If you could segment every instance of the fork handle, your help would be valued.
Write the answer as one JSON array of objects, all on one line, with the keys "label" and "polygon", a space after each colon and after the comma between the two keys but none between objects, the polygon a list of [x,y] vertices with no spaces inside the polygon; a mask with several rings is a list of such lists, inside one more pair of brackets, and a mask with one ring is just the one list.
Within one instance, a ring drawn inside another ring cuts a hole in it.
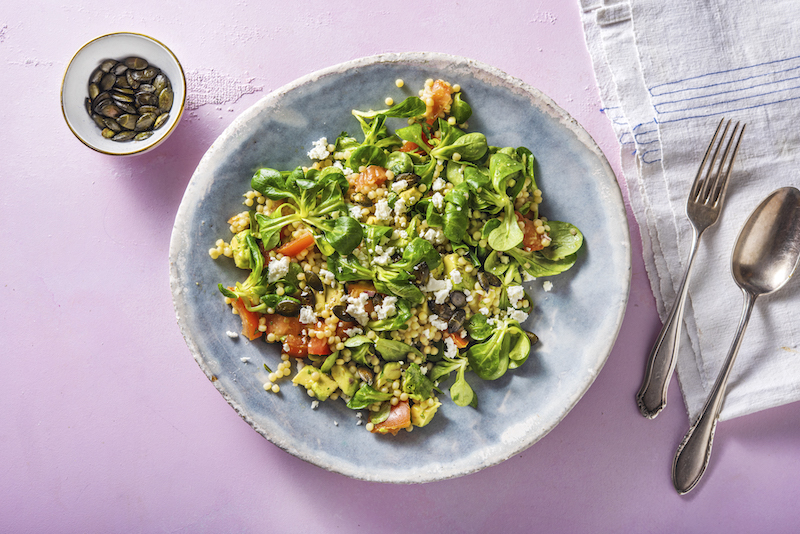
[{"label": "fork handle", "polygon": [[688,292],[688,283],[700,236],[698,232],[694,231],[691,249],[687,267],[680,285],[676,299],[670,312],[649,355],[643,381],[636,398],[640,412],[649,419],[655,418],[667,404],[667,389],[676,364],[686,297]]}]

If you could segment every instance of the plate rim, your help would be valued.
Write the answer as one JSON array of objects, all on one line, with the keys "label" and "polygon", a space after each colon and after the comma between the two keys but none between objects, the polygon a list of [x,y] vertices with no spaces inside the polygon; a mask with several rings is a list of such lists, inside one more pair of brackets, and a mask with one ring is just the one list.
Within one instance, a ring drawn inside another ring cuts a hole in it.
[{"label": "plate rim", "polygon": [[[464,476],[501,463],[529,448],[550,433],[569,413],[593,384],[609,358],[618,337],[628,305],[632,278],[631,235],[620,182],[605,155],[596,142],[580,123],[542,91],[495,67],[470,58],[437,52],[402,52],[371,55],[349,60],[311,72],[268,93],[237,116],[212,143],[198,163],[187,185],[176,214],[170,241],[169,254],[170,285],[177,321],[183,337],[193,357],[208,378],[226,401],[249,426],[270,442],[293,456],[329,471],[364,481],[402,484],[431,482]],[[180,222],[189,208],[185,200],[196,183],[195,178],[222,147],[221,140],[232,136],[274,100],[295,89],[326,76],[344,72],[351,69],[379,64],[404,63],[421,64],[442,61],[466,66],[473,70],[472,74],[479,78],[483,75],[501,80],[507,87],[532,96],[542,104],[542,109],[568,129],[597,157],[606,177],[614,179],[605,192],[614,205],[616,214],[620,219],[621,240],[617,244],[625,252],[624,293],[616,296],[614,304],[618,306],[617,315],[614,319],[615,331],[607,337],[607,346],[603,347],[603,356],[581,390],[572,392],[558,418],[542,429],[539,435],[501,457],[486,461],[467,470],[430,476],[423,474],[395,478],[337,468],[315,461],[314,457],[271,435],[232,398],[213,374],[182,318],[180,296],[183,291],[180,283],[178,260],[183,249],[178,238]]]}]

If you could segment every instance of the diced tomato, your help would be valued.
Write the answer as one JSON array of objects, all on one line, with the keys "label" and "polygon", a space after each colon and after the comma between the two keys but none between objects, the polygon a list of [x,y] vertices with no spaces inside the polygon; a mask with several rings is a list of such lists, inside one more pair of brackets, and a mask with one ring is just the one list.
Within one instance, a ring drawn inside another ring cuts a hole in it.
[{"label": "diced tomato", "polygon": [[411,422],[410,418],[411,412],[408,401],[401,401],[396,405],[391,407],[389,414],[386,420],[375,425],[372,430],[373,433],[390,433],[394,435],[401,429],[411,427]]},{"label": "diced tomato", "polygon": [[297,317],[287,317],[277,314],[270,314],[265,316],[266,318],[266,334],[272,333],[279,338],[288,335],[300,336],[302,330],[302,326]]},{"label": "diced tomato", "polygon": [[398,147],[398,151],[405,152],[411,152],[420,151],[420,147],[417,144],[410,141],[405,141],[403,145],[399,148]]},{"label": "diced tomato", "polygon": [[312,234],[308,232],[282,245],[275,251],[286,256],[294,257],[314,244],[314,238]]},{"label": "diced tomato", "polygon": [[231,302],[232,307],[236,310],[242,321],[242,335],[246,336],[248,339],[253,340],[261,336],[262,332],[258,330],[260,314],[247,310],[246,306],[243,300],[240,298]]},{"label": "diced tomato", "polygon": [[454,343],[459,349],[467,347],[470,341],[470,336],[462,337],[460,332],[454,332],[446,334],[452,339]]},{"label": "diced tomato", "polygon": [[282,350],[290,356],[298,358],[305,358],[308,354],[308,344],[306,336],[297,335],[293,334],[289,334],[284,338]]},{"label": "diced tomato", "polygon": [[307,349],[308,354],[317,355],[328,355],[332,353],[332,351],[328,343],[328,339],[324,338],[320,339],[315,336],[309,336],[308,342]]},{"label": "diced tomato", "polygon": [[375,190],[387,180],[386,174],[386,170],[382,167],[374,165],[369,165],[363,172],[351,174],[348,179],[352,188],[363,194],[367,194],[371,191]]},{"label": "diced tomato", "polygon": [[371,299],[377,292],[372,282],[368,281],[356,281],[347,283],[347,290],[348,294],[356,297],[366,292],[369,295],[370,299],[365,303],[364,308],[366,312],[370,313],[375,310]]},{"label": "diced tomato", "polygon": [[335,335],[339,337],[340,339],[344,340],[350,337],[344,332],[353,328],[359,326],[358,323],[353,322],[339,321],[337,326]]},{"label": "diced tomato", "polygon": [[347,291],[349,295],[357,296],[364,292],[368,293],[370,297],[374,295],[377,292],[373,283],[369,281],[354,281],[347,283]]},{"label": "diced tomato", "polygon": [[[447,113],[452,103],[452,88],[450,84],[444,81],[436,79],[430,88],[426,87],[423,94],[422,99],[426,102],[427,108],[424,115],[428,124],[433,124],[442,112]],[[432,105],[428,105],[428,99],[432,100]]]},{"label": "diced tomato", "polygon": [[540,234],[536,231],[536,227],[533,221],[525,217],[518,212],[515,212],[518,222],[524,224],[523,233],[523,238],[522,247],[527,251],[537,251],[543,249],[544,245],[541,239],[547,235],[545,234]]}]

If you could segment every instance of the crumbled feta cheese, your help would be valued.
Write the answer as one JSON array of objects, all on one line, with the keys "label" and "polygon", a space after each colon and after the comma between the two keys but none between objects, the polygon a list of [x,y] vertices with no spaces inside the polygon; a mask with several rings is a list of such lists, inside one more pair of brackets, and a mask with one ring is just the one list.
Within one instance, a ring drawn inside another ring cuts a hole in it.
[{"label": "crumbled feta cheese", "polygon": [[509,319],[515,320],[520,323],[524,322],[528,318],[528,314],[520,310],[509,309],[507,311]]},{"label": "crumbled feta cheese", "polygon": [[375,308],[379,320],[386,319],[396,314],[396,307],[397,297],[392,296],[388,296],[383,299],[381,304]]},{"label": "crumbled feta cheese", "polygon": [[241,356],[240,361],[244,363],[249,363],[249,362],[251,358],[249,357],[242,357]]},{"label": "crumbled feta cheese", "polygon": [[442,304],[446,302],[450,294],[452,288],[452,284],[448,280],[448,285],[451,286],[435,292],[434,293],[435,300],[436,304]]},{"label": "crumbled feta cheese", "polygon": [[315,160],[323,160],[327,158],[331,153],[327,150],[328,143],[326,137],[323,137],[318,140],[314,142],[312,150],[308,152],[308,158]]},{"label": "crumbled feta cheese", "polygon": [[429,316],[428,321],[433,327],[440,331],[444,331],[448,329],[448,324],[446,321],[439,319],[438,315],[434,314]]},{"label": "crumbled feta cheese", "polygon": [[447,358],[454,358],[458,356],[458,349],[451,337],[447,336],[444,341],[445,349],[444,356]]},{"label": "crumbled feta cheese", "polygon": [[311,306],[302,306],[300,312],[299,319],[300,323],[305,324],[311,324],[316,322],[316,314]]},{"label": "crumbled feta cheese", "polygon": [[454,269],[450,271],[449,276],[451,280],[454,285],[460,284],[462,281],[462,277],[461,272],[456,269]]},{"label": "crumbled feta cheese", "polygon": [[552,282],[548,280],[544,282],[543,283],[543,289],[548,292],[552,290],[553,286]]},{"label": "crumbled feta cheese", "polygon": [[365,310],[365,306],[370,296],[365,292],[356,297],[352,296],[348,296],[347,301],[348,303],[345,311],[358,321],[362,326],[367,324],[369,320],[369,313]]},{"label": "crumbled feta cheese", "polygon": [[482,307],[479,309],[479,313],[480,313],[483,315],[488,317],[490,315],[490,311],[486,307]]},{"label": "crumbled feta cheese", "polygon": [[408,234],[406,230],[398,229],[394,229],[392,235],[392,239],[404,239],[408,238]]},{"label": "crumbled feta cheese", "polygon": [[523,281],[527,282],[534,281],[537,279],[528,273],[529,272],[523,271],[523,272],[523,276],[522,274]]},{"label": "crumbled feta cheese", "polygon": [[361,206],[357,205],[352,205],[349,209],[350,216],[358,220],[360,220],[362,216],[363,212],[363,208]]},{"label": "crumbled feta cheese", "polygon": [[353,327],[348,329],[344,330],[344,334],[348,337],[353,337],[355,336],[363,333],[362,329],[358,327]]},{"label": "crumbled feta cheese", "polygon": [[334,161],[333,166],[341,170],[342,170],[344,176],[346,177],[351,175],[354,171],[348,167],[346,167],[340,162],[342,161]]},{"label": "crumbled feta cheese", "polygon": [[239,337],[239,334],[235,332],[231,331],[227,331],[226,334],[229,338],[234,339],[235,339]]},{"label": "crumbled feta cheese", "polygon": [[394,252],[394,247],[389,247],[385,250],[380,246],[376,246],[375,249],[376,256],[373,257],[373,261],[375,264],[385,266],[392,262],[391,256]]},{"label": "crumbled feta cheese", "polygon": [[419,236],[428,241],[434,245],[438,245],[443,244],[446,240],[445,236],[442,230],[438,228],[429,228]]},{"label": "crumbled feta cheese", "polygon": [[432,190],[435,191],[440,191],[445,188],[446,184],[446,183],[441,177],[437,177],[435,181],[433,182],[432,186]]},{"label": "crumbled feta cheese", "polygon": [[320,269],[319,275],[322,280],[324,284],[331,286],[335,283],[335,275],[331,272],[325,269]]},{"label": "crumbled feta cheese", "polygon": [[507,294],[509,301],[514,308],[518,307],[519,302],[523,299],[525,295],[524,288],[519,285],[507,287]]},{"label": "crumbled feta cheese", "polygon": [[379,199],[375,204],[375,217],[379,220],[383,221],[391,219],[391,210],[386,199]]},{"label": "crumbled feta cheese", "polygon": [[317,408],[319,405],[319,401],[317,400],[315,400],[311,402],[311,408],[312,410]]},{"label": "crumbled feta cheese", "polygon": [[432,195],[431,200],[434,205],[438,210],[442,210],[444,205],[444,196],[441,195],[441,193],[437,192]]},{"label": "crumbled feta cheese", "polygon": [[279,260],[274,260],[269,263],[268,272],[268,281],[271,283],[275,282],[286,276],[289,273],[290,259],[287,255]]},{"label": "crumbled feta cheese", "polygon": [[408,181],[406,180],[397,180],[391,185],[391,189],[396,193],[398,193],[398,194],[404,190],[408,187]]},{"label": "crumbled feta cheese", "polygon": [[445,280],[439,280],[430,276],[427,284],[420,289],[426,293],[433,293],[437,304],[441,304],[445,302],[449,294],[453,287],[452,283],[449,279]]},{"label": "crumbled feta cheese", "polygon": [[406,213],[406,209],[405,200],[402,198],[398,198],[395,203],[394,207],[394,211],[396,216],[400,216]]}]

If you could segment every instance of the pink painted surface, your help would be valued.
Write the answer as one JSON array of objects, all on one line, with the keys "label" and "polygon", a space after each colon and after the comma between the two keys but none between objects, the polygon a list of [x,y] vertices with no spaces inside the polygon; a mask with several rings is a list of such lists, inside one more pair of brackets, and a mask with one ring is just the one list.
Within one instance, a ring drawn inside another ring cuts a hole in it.
[{"label": "pink painted surface", "polygon": [[[660,325],[644,271],[638,230],[632,218],[633,278],[629,306],[616,346],[594,385],[561,424],[533,447],[501,464],[469,476],[415,487],[361,482],[321,470],[281,451],[249,428],[222,399],[192,359],[175,322],[168,282],[167,254],[173,217],[194,167],[215,138],[239,114],[265,94],[309,72],[358,57],[380,53],[429,50],[470,57],[503,70],[548,94],[589,131],[620,176],[617,143],[602,109],[581,29],[577,1],[506,2],[491,8],[481,1],[389,4],[365,1],[297,6],[290,2],[140,2],[112,10],[107,2],[56,3],[44,2],[13,3],[0,13],[1,160],[0,227],[0,341],[3,375],[0,411],[0,532],[591,532],[792,532],[800,521],[798,479],[800,472],[800,413],[794,404],[721,424],[712,463],[701,485],[690,496],[678,497],[670,482],[671,457],[688,424],[675,379],[670,387],[671,406],[653,422],[640,417],[634,402],[648,348]],[[154,152],[122,160],[95,153],[75,140],[62,119],[58,101],[60,81],[73,52],[97,35],[121,30],[143,32],[165,42],[181,60],[190,84],[187,111],[177,131]]]}]

